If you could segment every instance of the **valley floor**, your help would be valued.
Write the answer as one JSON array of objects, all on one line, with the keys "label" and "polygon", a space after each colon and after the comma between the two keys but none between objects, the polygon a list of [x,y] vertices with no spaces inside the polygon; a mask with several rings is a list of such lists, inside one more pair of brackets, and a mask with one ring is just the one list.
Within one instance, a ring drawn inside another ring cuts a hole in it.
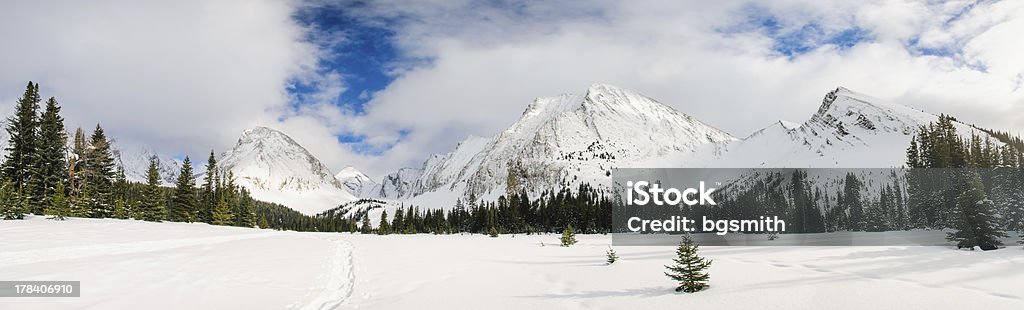
[{"label": "valley floor", "polygon": [[695,294],[674,293],[672,282],[662,274],[674,255],[675,247],[615,247],[622,260],[610,266],[604,262],[611,237],[598,235],[578,236],[580,243],[570,248],[558,247],[558,235],[505,235],[495,238],[479,235],[393,235],[389,236],[284,232],[193,224],[83,219],[55,222],[36,217],[25,221],[0,221],[0,280],[82,280],[82,298],[0,298],[0,309],[135,309],[174,308],[197,309],[400,309],[606,309],[699,307],[703,309],[859,309],[863,308],[932,309],[1019,309],[1024,303],[1024,250],[1017,246],[990,252],[959,251],[944,247],[701,247],[701,254],[712,260],[710,290]]}]

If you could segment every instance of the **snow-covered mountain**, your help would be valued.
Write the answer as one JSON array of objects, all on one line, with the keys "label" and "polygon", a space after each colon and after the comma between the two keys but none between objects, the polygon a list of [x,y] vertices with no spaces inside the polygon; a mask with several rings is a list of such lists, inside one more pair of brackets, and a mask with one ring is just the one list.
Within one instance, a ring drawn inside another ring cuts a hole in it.
[{"label": "snow-covered mountain", "polygon": [[150,159],[156,157],[158,170],[163,186],[173,186],[174,185],[180,172],[181,166],[178,161],[168,156],[159,155],[147,148],[137,148],[133,149],[119,148],[115,146],[112,150],[116,164],[124,167],[125,175],[127,180],[135,182],[147,182],[147,175]]},{"label": "snow-covered mountain", "polygon": [[[520,119],[506,130],[492,138],[470,137],[464,140],[450,153],[431,155],[420,168],[404,168],[387,176],[368,194],[373,197],[449,204],[455,198],[474,194],[482,198],[492,198],[503,193],[509,181],[533,192],[575,186],[584,181],[601,187],[609,185],[611,168],[634,167],[850,168],[885,168],[902,166],[904,151],[919,127],[938,120],[936,115],[857,93],[841,87],[827,93],[814,116],[802,123],[779,121],[740,139],[637,93],[607,85],[595,84],[582,95],[566,95],[539,98],[530,104]],[[962,135],[985,133],[957,121],[955,125]]]},{"label": "snow-covered mountain", "polygon": [[372,193],[376,197],[401,199],[425,194],[446,192],[484,197],[496,196],[505,193],[508,182],[513,182],[514,187],[536,192],[568,186],[574,187],[583,182],[598,184],[608,183],[611,169],[620,165],[673,154],[694,152],[704,145],[721,143],[736,140],[733,136],[643,95],[609,85],[594,84],[581,95],[568,94],[552,97],[540,97],[528,106],[518,121],[501,133],[491,138],[471,137],[464,140],[450,153],[430,156],[419,169],[406,168],[385,177]]},{"label": "snow-covered mountain", "polygon": [[[784,121],[778,121],[740,140],[709,146],[704,151],[687,154],[675,154],[643,163],[652,167],[722,167],[745,168],[889,168],[902,166],[905,161],[905,150],[920,127],[937,121],[939,116],[862,94],[840,87],[826,94],[817,111],[810,119],[801,124]],[[962,136],[969,136],[972,132],[983,136],[987,134],[966,124],[954,122],[955,126]]]},{"label": "snow-covered mountain", "polygon": [[371,178],[354,167],[348,166],[338,172],[335,177],[349,192],[359,196],[365,191],[370,191],[377,185]]},{"label": "snow-covered mountain", "polygon": [[284,133],[267,127],[257,127],[245,131],[232,149],[222,154],[219,164],[220,168],[233,174],[238,184],[249,189],[255,199],[279,203],[306,214],[314,214],[336,206],[342,203],[356,199],[333,174],[329,169],[303,147]]}]

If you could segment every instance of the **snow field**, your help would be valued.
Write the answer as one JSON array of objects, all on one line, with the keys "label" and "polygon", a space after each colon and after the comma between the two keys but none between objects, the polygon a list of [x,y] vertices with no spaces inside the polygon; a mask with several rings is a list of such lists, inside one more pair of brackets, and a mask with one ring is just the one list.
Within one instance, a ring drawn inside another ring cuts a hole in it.
[{"label": "snow field", "polygon": [[558,235],[502,235],[494,239],[483,235],[366,235],[342,233],[301,233],[180,223],[159,223],[106,219],[73,219],[61,222],[32,217],[23,221],[0,221],[0,234],[4,236],[0,252],[0,277],[4,280],[79,280],[82,284],[82,298],[0,298],[0,309],[569,309],[642,309],[693,307],[707,309],[1020,309],[1024,302],[1024,251],[1018,246],[988,252],[959,250],[940,246],[809,247],[791,246],[749,247],[701,247],[700,255],[713,260],[709,290],[694,294],[677,293],[663,272],[674,256],[674,246],[616,246],[620,261],[607,266],[604,255],[612,241],[609,235],[578,235],[579,243],[569,248],[558,246]]},{"label": "snow field", "polygon": [[350,245],[336,236],[182,223],[156,223],[128,220],[74,218],[61,222],[32,217],[24,221],[1,221],[0,232],[4,239],[0,257],[0,278],[7,280],[81,280],[81,298],[0,298],[0,309],[331,309],[347,297],[351,289]]}]

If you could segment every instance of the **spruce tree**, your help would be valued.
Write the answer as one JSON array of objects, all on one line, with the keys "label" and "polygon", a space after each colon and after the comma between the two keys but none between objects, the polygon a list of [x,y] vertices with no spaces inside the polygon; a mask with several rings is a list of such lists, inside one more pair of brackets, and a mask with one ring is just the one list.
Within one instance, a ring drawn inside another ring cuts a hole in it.
[{"label": "spruce tree", "polygon": [[0,219],[7,220],[23,219],[24,217],[21,200],[14,188],[15,188],[12,182],[4,180],[0,182]]},{"label": "spruce tree", "polygon": [[195,221],[197,212],[196,208],[197,202],[195,183],[193,176],[193,171],[191,161],[187,155],[182,162],[182,166],[177,179],[171,206],[171,215],[170,217],[172,221],[187,222],[191,222]]},{"label": "spruce tree", "polygon": [[999,217],[991,200],[987,198],[980,176],[977,172],[969,171],[966,176],[966,186],[964,191],[957,197],[953,220],[955,232],[948,233],[947,240],[956,242],[959,248],[972,248],[977,246],[984,250],[994,250],[1003,243],[999,239],[1007,236],[1000,227]]},{"label": "spruce tree", "polygon": [[689,234],[684,234],[676,252],[677,258],[672,260],[676,263],[671,266],[664,266],[669,271],[664,274],[671,279],[679,283],[675,290],[677,292],[683,292],[692,293],[700,291],[708,287],[709,275],[707,271],[713,260],[707,260],[698,255],[698,246],[692,240]]},{"label": "spruce tree", "polygon": [[212,225],[231,225],[233,217],[232,216],[231,207],[226,197],[221,197],[223,198],[219,199],[213,211],[212,216]]},{"label": "spruce tree", "polygon": [[66,178],[67,137],[62,118],[59,114],[60,108],[54,97],[47,99],[46,105],[39,122],[39,131],[35,157],[33,161],[34,166],[32,170],[33,174],[28,182],[34,200],[33,204],[37,206],[49,206],[50,199],[55,193],[57,186],[63,184]]},{"label": "spruce tree", "polygon": [[262,229],[265,229],[269,227],[269,223],[265,215],[261,215],[258,222],[257,226]]},{"label": "spruce tree", "polygon": [[[9,117],[6,129],[9,135],[8,143],[4,162],[0,166],[4,180],[11,183],[12,189],[19,197],[33,203],[37,201],[32,192],[29,183],[32,176],[37,174],[34,169],[38,167],[34,162],[37,158],[38,122],[38,114],[40,99],[38,84],[29,82],[24,94],[18,99],[13,116]],[[41,211],[42,205],[37,205],[28,210],[23,210],[19,207],[20,212],[26,212]]]},{"label": "spruce tree", "polygon": [[216,184],[218,178],[217,173],[217,161],[213,150],[211,150],[206,167],[206,173],[202,187],[200,197],[201,201],[199,209],[199,221],[210,223],[213,221],[213,211],[218,202],[216,194],[217,189]]},{"label": "spruce tree", "polygon": [[164,206],[163,197],[160,187],[160,179],[156,157],[151,157],[147,171],[147,181],[143,193],[142,210],[141,219],[148,221],[154,221],[158,222],[166,219],[166,210]]},{"label": "spruce tree", "polygon": [[59,220],[63,220],[67,217],[71,216],[71,212],[69,202],[67,197],[65,194],[65,189],[63,183],[58,183],[53,195],[48,200],[48,205],[45,213],[51,215],[53,219]]},{"label": "spruce tree", "polygon": [[848,173],[845,179],[842,203],[840,207],[848,212],[849,218],[848,228],[853,231],[862,230],[862,226],[864,225],[863,212],[863,208],[861,196],[861,181],[852,173]]},{"label": "spruce tree", "polygon": [[129,204],[128,189],[129,185],[125,173],[123,166],[118,165],[115,174],[113,185],[113,193],[112,193],[114,208],[114,218],[121,219],[126,219],[131,217],[132,210],[132,205]]},{"label": "spruce tree", "polygon": [[391,233],[391,226],[389,222],[388,223],[388,218],[386,210],[383,210],[381,216],[377,232],[378,235],[387,235]]},{"label": "spruce tree", "polygon": [[360,230],[362,234],[370,234],[374,231],[373,230],[372,226],[371,226],[368,214],[364,214],[362,218],[362,221]]},{"label": "spruce tree", "polygon": [[570,223],[563,231],[560,240],[562,247],[568,247],[577,243],[573,226]]},{"label": "spruce tree", "polygon": [[85,175],[86,189],[86,193],[90,199],[92,214],[93,217],[102,218],[113,216],[113,202],[112,198],[114,174],[114,169],[115,165],[110,143],[101,126],[97,124],[96,128],[90,138],[89,145],[85,152],[85,167],[82,173]]},{"label": "spruce tree", "polygon": [[239,186],[238,193],[238,203],[235,209],[236,226],[245,227],[253,227],[257,225],[257,221],[255,207],[255,202],[246,188]]},{"label": "spruce tree", "polygon": [[614,264],[618,259],[619,258],[614,250],[610,246],[607,252],[606,250],[606,261],[608,265]]}]

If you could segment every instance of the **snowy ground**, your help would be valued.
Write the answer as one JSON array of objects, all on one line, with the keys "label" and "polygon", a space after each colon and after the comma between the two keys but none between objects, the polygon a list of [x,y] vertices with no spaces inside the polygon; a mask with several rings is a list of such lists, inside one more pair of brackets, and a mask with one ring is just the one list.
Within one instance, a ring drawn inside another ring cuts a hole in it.
[{"label": "snowy ground", "polygon": [[622,261],[610,266],[604,264],[604,253],[612,240],[606,236],[579,236],[580,243],[570,248],[557,247],[557,235],[488,237],[477,235],[440,235],[390,236],[282,232],[191,224],[79,219],[59,223],[36,218],[27,221],[0,221],[0,280],[82,280],[82,298],[0,298],[0,309],[79,309],[227,308],[248,309],[328,308],[352,309],[554,309],[605,309],[702,307],[706,309],[854,309],[869,308],[918,309],[1020,309],[1024,303],[1024,251],[1018,246],[991,252],[959,251],[943,247],[702,247],[702,254],[713,261],[710,290],[696,294],[673,293],[673,284],[661,273],[674,254],[674,247],[615,247]]},{"label": "snowy ground", "polygon": [[81,281],[81,298],[0,298],[0,309],[311,309],[332,308],[345,299],[351,291],[350,245],[332,235],[211,226],[206,224],[164,223],[106,219],[70,219],[62,223],[36,217],[23,221],[0,221],[0,280],[56,280]]}]

